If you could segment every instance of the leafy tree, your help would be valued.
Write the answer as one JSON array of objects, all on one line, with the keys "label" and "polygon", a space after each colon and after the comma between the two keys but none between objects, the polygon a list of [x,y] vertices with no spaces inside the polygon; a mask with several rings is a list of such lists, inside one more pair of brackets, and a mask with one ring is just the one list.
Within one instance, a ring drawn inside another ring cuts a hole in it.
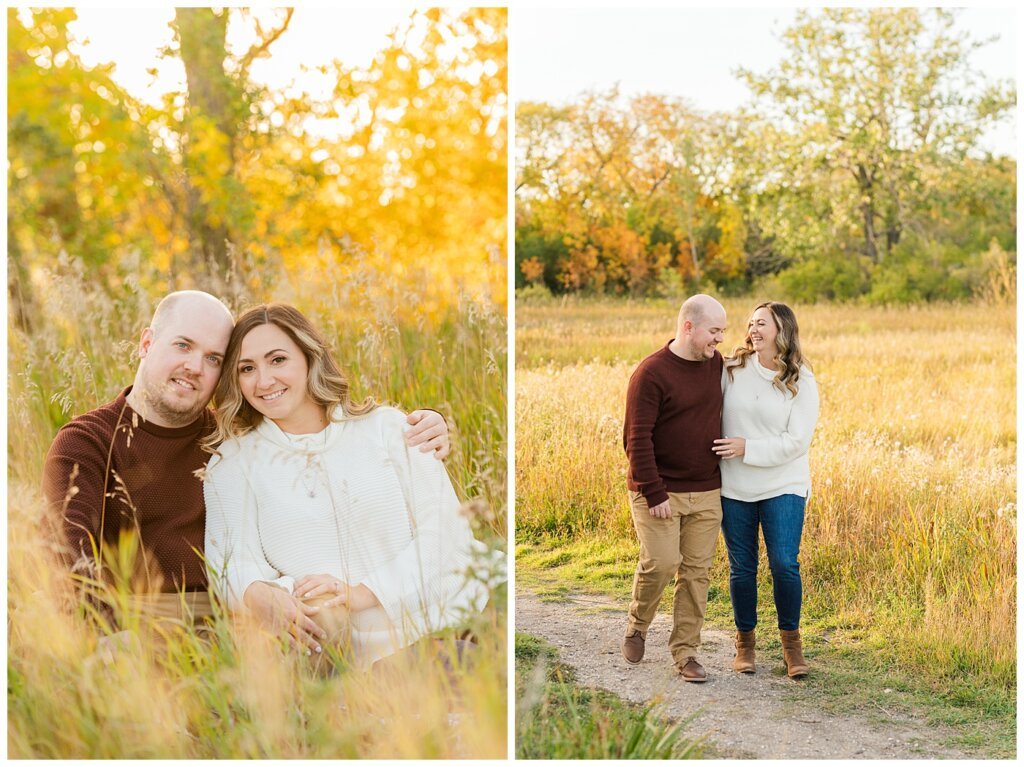
[{"label": "leafy tree", "polygon": [[[681,100],[648,94],[624,100],[616,88],[583,94],[578,102],[561,108],[539,103],[520,104],[517,113],[517,226],[541,233],[547,240],[559,234],[568,250],[556,266],[557,275],[548,287],[575,290],[607,290],[639,294],[673,282],[666,269],[697,282],[713,260],[712,276],[732,280],[743,273],[743,258],[734,234],[726,259],[720,259],[718,217],[723,205],[720,181],[727,158],[721,136],[723,115],[701,116]],[[533,250],[519,252],[518,247],[533,248],[537,240],[530,237],[517,238],[517,264],[539,255]]]},{"label": "leafy tree", "polygon": [[[184,170],[181,205],[186,219],[191,242],[189,266],[220,274],[229,273],[228,243],[241,244],[241,219],[251,218],[245,208],[248,199],[237,173],[240,134],[248,123],[249,107],[246,96],[246,66],[239,66],[232,77],[224,68],[229,57],[226,43],[229,14],[225,9],[197,8],[177,8],[173,26],[176,34],[177,52],[184,65],[187,84],[187,109],[181,121],[179,142]],[[265,37],[243,59],[252,60],[287,28],[292,12],[290,8],[281,26]]]},{"label": "leafy tree", "polygon": [[741,73],[759,99],[761,121],[784,126],[779,132],[762,128],[764,154],[777,161],[766,177],[784,202],[769,211],[788,220],[788,231],[780,226],[775,234],[786,239],[801,236],[801,226],[792,218],[817,214],[831,221],[832,235],[850,241],[859,229],[860,251],[874,263],[883,262],[924,206],[929,188],[923,176],[931,169],[942,171],[966,160],[984,129],[1013,107],[1013,89],[1003,83],[983,86],[969,64],[969,53],[980,45],[953,30],[955,13],[946,9],[828,8],[816,13],[799,12],[796,24],[782,35],[788,54],[778,68],[762,76],[746,70]]},{"label": "leafy tree", "polygon": [[335,238],[351,238],[367,247],[375,242],[382,257],[395,259],[406,270],[436,269],[438,297],[482,273],[490,274],[494,301],[504,302],[505,246],[507,213],[506,160],[507,67],[505,33],[506,11],[499,8],[480,8],[457,14],[437,10],[413,14],[406,28],[397,31],[390,46],[380,52],[368,68],[355,68],[336,63],[337,85],[327,116],[357,111],[354,133],[347,141],[323,148],[336,170],[325,179],[322,194],[336,201],[341,215],[328,222],[328,232]]},{"label": "leafy tree", "polygon": [[110,78],[111,66],[85,67],[71,45],[66,26],[77,17],[73,9],[48,8],[31,10],[27,24],[16,9],[8,9],[8,292],[14,316],[22,328],[29,329],[36,299],[31,273],[42,263],[56,263],[56,254],[62,251],[80,258],[101,276],[101,284],[120,285],[119,265],[110,252],[123,247],[135,256],[152,254],[166,241],[168,212],[151,178],[161,159],[152,154],[148,134],[138,122],[140,107]]},{"label": "leafy tree", "polygon": [[[709,285],[733,294],[754,285],[802,300],[861,299],[881,302],[952,299],[992,292],[990,276],[1002,286],[1015,266],[1015,161],[981,155],[977,149],[982,130],[1006,114],[1015,101],[1011,84],[987,82],[970,67],[969,54],[980,45],[955,30],[955,13],[944,9],[831,9],[801,12],[783,38],[789,52],[778,68],[766,73],[740,72],[755,93],[754,103],[734,114],[703,114],[681,99],[654,94],[625,97],[617,87],[583,94],[565,106],[526,102],[517,107],[517,285],[529,274],[552,289],[671,294],[681,277],[692,289]],[[1007,257],[996,258],[988,245],[994,238]]]},{"label": "leafy tree", "polygon": [[[67,30],[74,9],[8,10],[9,294],[15,319],[28,330],[37,294],[64,252],[110,292],[129,284],[157,291],[197,285],[237,297],[265,293],[282,278],[306,286],[330,272],[336,283],[371,273],[381,276],[369,290],[354,291],[361,301],[372,302],[375,292],[390,291],[399,304],[402,286],[418,285],[426,299],[409,312],[431,317],[469,292],[505,303],[506,137],[506,10],[493,8],[413,13],[367,67],[353,67],[337,61],[322,70],[336,77],[334,93],[324,102],[305,93],[272,91],[253,82],[248,74],[254,61],[272,55],[274,43],[288,33],[292,10],[260,15],[241,9],[183,8],[174,14],[174,38],[163,54],[182,61],[187,79],[184,90],[166,94],[157,106],[141,103],[112,82],[110,65],[85,67]],[[255,26],[255,43],[243,51],[230,50],[225,33],[230,22]]]}]

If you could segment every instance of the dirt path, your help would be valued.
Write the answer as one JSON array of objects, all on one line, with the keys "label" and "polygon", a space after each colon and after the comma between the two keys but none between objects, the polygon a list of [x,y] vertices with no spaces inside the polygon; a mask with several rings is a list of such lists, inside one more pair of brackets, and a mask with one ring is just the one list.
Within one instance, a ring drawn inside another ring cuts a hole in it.
[{"label": "dirt path", "polygon": [[519,592],[516,597],[515,631],[539,637],[558,648],[560,660],[574,669],[580,686],[604,689],[632,702],[663,701],[663,713],[676,720],[703,709],[685,730],[692,737],[704,735],[717,756],[760,758],[853,759],[970,758],[965,754],[940,744],[954,734],[885,708],[885,691],[879,689],[877,717],[867,718],[826,713],[815,703],[813,690],[776,673],[782,660],[764,652],[758,654],[758,669],[755,675],[735,674],[730,668],[734,652],[730,633],[705,628],[700,659],[710,675],[706,684],[683,683],[675,672],[667,648],[670,617],[659,613],[648,634],[645,659],[637,666],[628,666],[620,654],[619,643],[624,628],[625,608],[603,597],[571,597],[569,601],[545,602],[532,593]]}]

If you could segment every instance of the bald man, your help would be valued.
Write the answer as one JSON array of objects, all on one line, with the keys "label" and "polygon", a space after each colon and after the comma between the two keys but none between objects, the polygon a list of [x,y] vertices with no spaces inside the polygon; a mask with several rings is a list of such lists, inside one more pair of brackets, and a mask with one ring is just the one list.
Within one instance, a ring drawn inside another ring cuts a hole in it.
[{"label": "bald man", "polygon": [[[130,531],[141,545],[133,573],[122,573],[148,612],[173,619],[208,617],[213,612],[207,594],[207,577],[202,556],[205,526],[205,508],[201,475],[209,456],[199,444],[214,428],[214,415],[208,406],[218,382],[233,323],[231,312],[216,297],[200,291],[179,291],[166,296],[158,306],[149,325],[142,331],[138,348],[139,362],[133,384],[108,403],[75,418],[59,430],[47,454],[44,469],[44,493],[59,522],[67,561],[74,571],[96,578],[96,559],[111,565],[110,553]],[[407,441],[442,458],[449,453],[448,429],[441,414],[431,411],[416,411],[410,414]],[[184,592],[185,614],[180,610]]]},{"label": "bald man", "polygon": [[633,522],[640,542],[640,558],[635,574],[626,634],[622,641],[622,654],[629,664],[639,664],[644,656],[646,635],[665,587],[675,577],[673,624],[668,645],[678,672],[686,682],[704,682],[708,676],[697,658],[707,599],[709,576],[722,515],[720,494],[721,482],[717,455],[713,452],[714,440],[721,436],[722,376],[723,358],[716,348],[723,339],[727,314],[720,303],[708,295],[696,295],[686,300],[679,311],[675,338],[639,363],[628,384],[623,440],[629,463],[628,485]]}]

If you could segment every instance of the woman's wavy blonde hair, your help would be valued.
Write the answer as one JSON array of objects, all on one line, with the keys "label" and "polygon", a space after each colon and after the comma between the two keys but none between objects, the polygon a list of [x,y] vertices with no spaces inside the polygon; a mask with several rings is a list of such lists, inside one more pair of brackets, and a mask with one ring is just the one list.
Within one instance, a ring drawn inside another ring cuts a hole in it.
[{"label": "woman's wavy blonde hair", "polygon": [[264,417],[245,400],[240,388],[237,368],[242,341],[254,328],[272,323],[287,334],[303,353],[308,366],[307,392],[315,403],[324,407],[328,414],[339,406],[346,415],[364,415],[377,407],[377,403],[370,397],[355,405],[350,401],[348,381],[340,370],[323,338],[302,313],[290,305],[273,303],[257,306],[246,311],[238,320],[233,329],[225,355],[220,379],[215,393],[216,411],[216,430],[201,443],[206,452],[217,453],[216,447],[226,439],[239,437],[257,427]]},{"label": "woman's wavy blonde hair", "polygon": [[[773,359],[778,363],[779,369],[772,384],[784,394],[787,389],[796,397],[801,364],[810,368],[810,364],[803,356],[799,339],[799,330],[794,312],[785,304],[780,302],[768,301],[756,306],[750,315],[762,308],[767,308],[772,316],[777,330],[775,342],[777,352]],[[748,358],[755,353],[750,336],[750,322],[743,346],[736,347],[731,356],[726,359],[726,368],[731,382],[735,369],[745,367]]]}]

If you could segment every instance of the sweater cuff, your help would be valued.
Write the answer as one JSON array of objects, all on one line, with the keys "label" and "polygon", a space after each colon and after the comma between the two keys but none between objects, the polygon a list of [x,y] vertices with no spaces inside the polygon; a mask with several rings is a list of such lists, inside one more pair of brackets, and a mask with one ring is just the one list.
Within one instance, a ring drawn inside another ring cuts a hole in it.
[{"label": "sweater cuff", "polygon": [[248,611],[249,609],[244,602],[244,597],[249,587],[256,583],[260,582],[269,584],[273,587],[278,587],[282,589],[291,596],[296,578],[290,576],[282,576],[276,579],[263,579],[259,578],[250,582],[243,588],[238,596],[236,608],[242,611]]},{"label": "sweater cuff", "polygon": [[742,462],[747,465],[757,467],[765,467],[770,466],[768,452],[768,447],[766,441],[762,439],[747,439],[745,442],[744,455],[742,458]]},{"label": "sweater cuff", "polygon": [[372,574],[361,581],[358,585],[362,585],[372,592],[391,621],[396,626],[401,625],[402,615],[402,604],[400,596],[396,593],[390,593],[388,589],[376,578]]},{"label": "sweater cuff", "polygon": [[649,508],[653,508],[656,506],[669,500],[668,492],[662,488],[653,490],[648,494],[644,494],[644,497],[647,502]]}]

